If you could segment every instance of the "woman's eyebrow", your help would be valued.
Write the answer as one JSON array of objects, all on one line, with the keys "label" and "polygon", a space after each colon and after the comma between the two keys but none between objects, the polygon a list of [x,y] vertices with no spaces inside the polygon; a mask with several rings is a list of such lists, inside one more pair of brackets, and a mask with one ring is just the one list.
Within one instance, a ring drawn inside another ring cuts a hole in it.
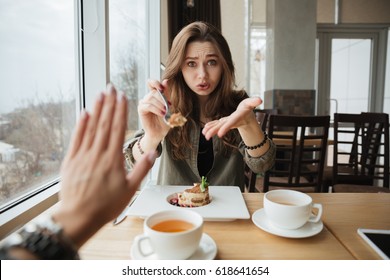
[{"label": "woman's eyebrow", "polygon": [[206,55],[206,57],[214,57],[218,58],[219,56],[217,54],[213,53]]},{"label": "woman's eyebrow", "polygon": [[200,57],[195,56],[195,57],[188,56],[184,58],[186,59],[184,60],[195,60],[199,58]]},{"label": "woman's eyebrow", "polygon": [[[185,57],[185,60],[194,60],[199,59],[199,56],[189,56]],[[214,53],[209,53],[211,54],[207,54],[206,57],[208,58],[213,57],[217,58],[219,57],[218,55]]]}]

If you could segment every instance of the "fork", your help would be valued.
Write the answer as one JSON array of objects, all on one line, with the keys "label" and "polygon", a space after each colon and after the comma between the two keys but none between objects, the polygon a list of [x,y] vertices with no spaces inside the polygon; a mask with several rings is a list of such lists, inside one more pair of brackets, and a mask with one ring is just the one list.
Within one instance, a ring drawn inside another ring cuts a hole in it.
[{"label": "fork", "polygon": [[170,125],[169,120],[171,116],[171,112],[168,105],[168,102],[165,96],[161,91],[157,90],[157,91],[160,95],[163,100],[164,103],[166,108],[166,113],[163,119],[164,119],[164,122],[168,125]]}]

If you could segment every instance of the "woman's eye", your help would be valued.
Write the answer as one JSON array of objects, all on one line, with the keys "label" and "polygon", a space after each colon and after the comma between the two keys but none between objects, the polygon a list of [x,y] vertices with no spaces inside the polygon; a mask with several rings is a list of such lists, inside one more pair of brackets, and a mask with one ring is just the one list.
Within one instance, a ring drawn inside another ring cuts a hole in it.
[{"label": "woman's eye", "polygon": [[208,65],[213,66],[217,65],[217,61],[215,60],[210,60],[209,62],[208,60]]},{"label": "woman's eye", "polygon": [[192,61],[191,61],[186,64],[190,67],[195,67],[196,65],[196,63]]}]

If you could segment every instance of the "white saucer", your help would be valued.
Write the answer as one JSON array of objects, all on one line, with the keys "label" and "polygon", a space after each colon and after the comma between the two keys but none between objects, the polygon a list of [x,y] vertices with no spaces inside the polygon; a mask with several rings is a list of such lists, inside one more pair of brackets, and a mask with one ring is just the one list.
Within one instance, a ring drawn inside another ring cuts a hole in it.
[{"label": "white saucer", "polygon": [[308,222],[303,226],[297,229],[293,230],[282,229],[275,226],[268,220],[263,207],[255,212],[252,216],[252,220],[255,225],[261,229],[269,233],[280,236],[290,238],[303,238],[313,236],[321,232],[323,228],[323,224],[321,220],[316,223]]},{"label": "white saucer", "polygon": [[[216,257],[217,251],[217,246],[215,242],[210,236],[205,233],[203,233],[202,238],[201,238],[199,247],[195,253],[190,257],[189,256],[188,260],[212,260]],[[131,258],[135,260],[157,260],[158,258],[156,254],[148,255],[150,256],[145,257],[138,252],[138,247],[133,243],[130,253]]]}]

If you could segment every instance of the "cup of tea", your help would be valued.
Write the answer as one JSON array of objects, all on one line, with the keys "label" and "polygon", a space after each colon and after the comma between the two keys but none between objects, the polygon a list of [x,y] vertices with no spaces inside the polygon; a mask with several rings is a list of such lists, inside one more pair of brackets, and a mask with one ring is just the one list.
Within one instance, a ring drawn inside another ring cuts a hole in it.
[{"label": "cup of tea", "polygon": [[186,259],[195,253],[199,246],[203,231],[203,217],[198,213],[188,209],[178,209],[158,212],[146,218],[144,222],[144,234],[136,237],[135,240],[135,245],[142,256],[147,257],[153,254],[157,255],[158,259],[172,259],[181,260]]},{"label": "cup of tea", "polygon": [[[297,229],[309,222],[317,223],[321,219],[322,211],[322,205],[318,203],[313,203],[312,198],[308,195],[299,191],[282,189],[284,190],[272,190],[264,194],[264,210],[268,220],[275,226],[284,229]],[[317,214],[312,213],[313,208],[318,209]]]}]

